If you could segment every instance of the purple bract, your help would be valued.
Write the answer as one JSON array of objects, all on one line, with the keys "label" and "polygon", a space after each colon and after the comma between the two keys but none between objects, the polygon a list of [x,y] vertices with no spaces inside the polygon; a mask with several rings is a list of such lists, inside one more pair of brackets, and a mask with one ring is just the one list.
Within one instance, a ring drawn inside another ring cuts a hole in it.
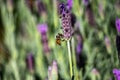
[{"label": "purple bract", "polygon": [[120,19],[117,18],[116,21],[116,28],[119,33],[120,31]]},{"label": "purple bract", "polygon": [[42,34],[42,33],[46,33],[48,30],[47,24],[38,24],[37,27],[38,31]]}]

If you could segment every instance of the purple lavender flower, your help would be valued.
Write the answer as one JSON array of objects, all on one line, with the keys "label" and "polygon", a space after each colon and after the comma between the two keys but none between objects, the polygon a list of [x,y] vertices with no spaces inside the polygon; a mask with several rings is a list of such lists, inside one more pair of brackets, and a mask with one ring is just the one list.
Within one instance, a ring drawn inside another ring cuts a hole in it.
[{"label": "purple lavender flower", "polygon": [[83,4],[86,6],[89,4],[89,0],[83,0]]},{"label": "purple lavender flower", "polygon": [[76,48],[76,52],[79,54],[80,54],[82,50],[82,46],[83,47],[81,43],[78,43]]},{"label": "purple lavender flower", "polygon": [[120,19],[117,18],[116,21],[116,28],[119,33],[120,33]]},{"label": "purple lavender flower", "polygon": [[60,14],[61,18],[62,25],[63,33],[65,40],[69,40],[71,37],[72,33],[71,30],[72,32],[71,19],[71,12],[69,8],[67,8],[67,6],[63,4],[60,4],[59,9]]},{"label": "purple lavender flower", "polygon": [[41,36],[41,40],[43,47],[43,49],[45,53],[49,53],[50,51],[50,47],[49,49],[48,42],[47,33],[48,29],[47,24],[38,24],[38,26],[37,26],[39,33],[40,31]]},{"label": "purple lavender flower", "polygon": [[58,71],[57,67],[58,69],[57,63],[54,59],[52,66],[52,70],[53,68],[55,72],[59,72]]},{"label": "purple lavender flower", "polygon": [[46,10],[45,4],[41,1],[37,1],[37,5],[39,13],[42,14],[42,13],[47,11]]},{"label": "purple lavender flower", "polygon": [[[84,72],[85,68],[85,64],[87,59],[85,58],[87,57],[82,54],[83,46],[83,39],[81,34],[79,30],[79,27],[77,27],[75,31],[74,30],[74,34],[77,45],[75,48],[76,48],[76,61],[78,69],[82,68]],[[76,25],[78,26],[80,25]]]},{"label": "purple lavender flower", "polygon": [[106,35],[105,38],[105,43],[108,45],[110,45],[110,41],[108,37]]},{"label": "purple lavender flower", "polygon": [[26,63],[27,67],[32,74],[34,72],[35,64],[34,57],[32,53],[29,53],[26,58]]},{"label": "purple lavender flower", "polygon": [[47,24],[38,24],[37,26],[38,30],[41,34],[44,33],[46,33],[48,30]]},{"label": "purple lavender flower", "polygon": [[58,69],[57,62],[54,60],[51,67],[50,65],[48,68],[48,79],[53,80],[58,80]]},{"label": "purple lavender flower", "polygon": [[117,73],[118,75],[117,69],[113,69],[113,73],[116,79],[117,79]]},{"label": "purple lavender flower", "polygon": [[98,75],[99,73],[97,69],[95,67],[94,69],[93,67],[92,72],[94,75]]},{"label": "purple lavender flower", "polygon": [[81,51],[82,53],[83,44],[83,40],[81,35],[79,31],[80,30],[76,31],[75,31],[77,42],[76,51],[77,55],[80,55]]},{"label": "purple lavender flower", "polygon": [[92,4],[88,4],[86,7],[85,14],[88,22],[91,26],[95,26],[96,24],[95,18],[93,12],[91,5]]},{"label": "purple lavender flower", "polygon": [[113,73],[116,79],[116,80],[120,80],[120,70],[116,69],[113,69]]},{"label": "purple lavender flower", "polygon": [[117,79],[120,80],[120,76],[118,76]]},{"label": "purple lavender flower", "polygon": [[54,60],[52,64],[52,76],[55,76],[51,78],[53,79],[51,80],[58,80],[58,69],[57,62]]},{"label": "purple lavender flower", "polygon": [[71,9],[73,4],[73,0],[67,0],[67,2],[69,9]]}]

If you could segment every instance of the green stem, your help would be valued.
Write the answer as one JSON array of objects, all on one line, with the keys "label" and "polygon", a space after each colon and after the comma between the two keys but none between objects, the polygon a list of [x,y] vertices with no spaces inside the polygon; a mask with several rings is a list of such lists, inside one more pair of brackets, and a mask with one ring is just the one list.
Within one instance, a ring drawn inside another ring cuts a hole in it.
[{"label": "green stem", "polygon": [[20,80],[19,74],[16,62],[17,61],[13,60],[11,61],[11,65],[13,69],[13,70],[16,80]]},{"label": "green stem", "polygon": [[30,80],[34,80],[34,78],[33,74],[29,74],[27,79]]},{"label": "green stem", "polygon": [[70,71],[70,72],[71,79],[73,74],[72,67],[72,60],[71,55],[71,51],[70,47],[71,49],[70,44],[70,40],[68,41],[67,42],[68,51],[69,59]]},{"label": "green stem", "polygon": [[73,72],[75,79],[76,80],[78,80],[78,72],[76,63],[76,59],[75,46],[74,37],[72,37],[72,51],[73,63]]}]

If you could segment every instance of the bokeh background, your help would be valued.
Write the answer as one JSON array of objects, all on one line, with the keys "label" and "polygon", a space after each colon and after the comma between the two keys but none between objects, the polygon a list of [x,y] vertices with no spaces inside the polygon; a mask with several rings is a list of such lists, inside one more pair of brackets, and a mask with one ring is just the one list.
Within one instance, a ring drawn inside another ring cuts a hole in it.
[{"label": "bokeh background", "polygon": [[[56,44],[56,36],[58,32],[62,33],[61,24],[60,19],[58,13],[58,2],[67,4],[67,0],[12,0],[0,0],[0,80],[70,80],[70,72],[67,45],[65,41],[63,43],[61,40],[61,45]],[[115,20],[120,17],[120,0],[73,0],[72,8],[71,13],[72,11],[72,28],[74,32],[72,38],[71,43],[71,47],[73,66],[74,80],[115,80],[112,70],[115,68],[119,68],[119,61],[117,53],[116,44],[116,39],[117,31],[115,25]]]}]

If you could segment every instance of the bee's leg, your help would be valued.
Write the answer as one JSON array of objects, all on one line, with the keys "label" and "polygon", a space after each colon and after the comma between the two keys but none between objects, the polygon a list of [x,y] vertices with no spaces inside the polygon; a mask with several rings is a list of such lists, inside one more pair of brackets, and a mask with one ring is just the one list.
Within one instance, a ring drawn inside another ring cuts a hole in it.
[{"label": "bee's leg", "polygon": [[58,35],[57,33],[56,38],[60,38],[59,33]]}]

